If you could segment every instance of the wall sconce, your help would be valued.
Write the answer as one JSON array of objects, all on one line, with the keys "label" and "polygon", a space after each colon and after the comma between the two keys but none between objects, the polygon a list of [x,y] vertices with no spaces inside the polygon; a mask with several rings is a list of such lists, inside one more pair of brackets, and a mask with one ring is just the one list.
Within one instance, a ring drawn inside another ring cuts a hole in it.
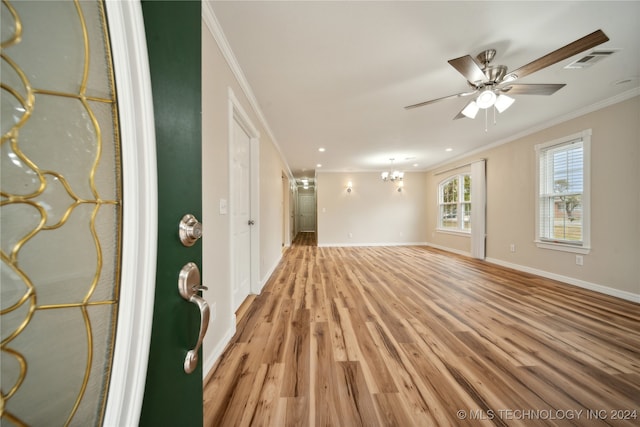
[{"label": "wall sconce", "polygon": [[352,191],[352,186],[353,186],[351,181],[349,181],[347,185],[347,193],[351,193]]},{"label": "wall sconce", "polygon": [[397,192],[401,192],[403,191],[404,183],[403,181],[400,181],[397,188]]}]

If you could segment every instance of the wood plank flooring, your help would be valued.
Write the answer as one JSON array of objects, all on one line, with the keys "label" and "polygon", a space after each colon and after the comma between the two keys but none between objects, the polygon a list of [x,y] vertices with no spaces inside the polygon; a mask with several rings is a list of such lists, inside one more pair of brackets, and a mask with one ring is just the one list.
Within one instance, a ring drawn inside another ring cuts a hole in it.
[{"label": "wood plank flooring", "polygon": [[581,425],[640,425],[640,305],[430,248],[415,247],[317,248],[313,233],[301,233],[287,253],[260,295],[251,301],[238,323],[237,332],[204,385],[204,426],[316,426]]}]

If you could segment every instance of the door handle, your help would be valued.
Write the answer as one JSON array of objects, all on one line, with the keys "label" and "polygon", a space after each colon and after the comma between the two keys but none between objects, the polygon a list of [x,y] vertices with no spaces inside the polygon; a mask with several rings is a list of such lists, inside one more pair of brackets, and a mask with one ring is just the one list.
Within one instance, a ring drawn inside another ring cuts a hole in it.
[{"label": "door handle", "polygon": [[255,224],[255,221],[253,220],[249,220],[248,222],[248,226],[249,224],[250,226]]},{"label": "door handle", "polygon": [[188,374],[192,373],[196,368],[198,361],[198,352],[201,346],[209,324],[210,310],[206,301],[196,293],[202,290],[207,290],[207,287],[202,286],[200,282],[200,273],[196,264],[192,262],[188,262],[180,271],[178,282],[179,292],[182,297],[186,300],[197,305],[200,311],[201,319],[198,339],[195,347],[188,351],[184,363],[184,371]]}]

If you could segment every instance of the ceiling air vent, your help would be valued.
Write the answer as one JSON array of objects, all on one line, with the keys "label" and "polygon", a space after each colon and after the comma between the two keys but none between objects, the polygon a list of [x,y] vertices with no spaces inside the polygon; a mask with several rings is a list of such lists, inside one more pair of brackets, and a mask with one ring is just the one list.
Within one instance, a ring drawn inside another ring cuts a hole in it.
[{"label": "ceiling air vent", "polygon": [[566,69],[580,69],[587,68],[600,61],[612,55],[621,49],[602,49],[600,50],[595,50],[591,52],[579,59],[564,67]]}]

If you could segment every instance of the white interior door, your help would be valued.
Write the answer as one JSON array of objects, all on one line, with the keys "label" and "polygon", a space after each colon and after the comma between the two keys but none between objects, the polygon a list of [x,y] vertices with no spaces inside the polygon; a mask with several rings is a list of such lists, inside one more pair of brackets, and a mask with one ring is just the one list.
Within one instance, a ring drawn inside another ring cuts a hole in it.
[{"label": "white interior door", "polygon": [[316,215],[315,196],[312,194],[300,194],[299,197],[300,232],[315,232],[315,221]]},{"label": "white interior door", "polygon": [[233,286],[232,290],[234,309],[237,309],[240,305],[251,292],[251,208],[251,138],[239,123],[234,118],[232,128],[231,166],[232,174],[231,193],[232,197],[231,212],[233,224],[232,232],[233,260]]}]

